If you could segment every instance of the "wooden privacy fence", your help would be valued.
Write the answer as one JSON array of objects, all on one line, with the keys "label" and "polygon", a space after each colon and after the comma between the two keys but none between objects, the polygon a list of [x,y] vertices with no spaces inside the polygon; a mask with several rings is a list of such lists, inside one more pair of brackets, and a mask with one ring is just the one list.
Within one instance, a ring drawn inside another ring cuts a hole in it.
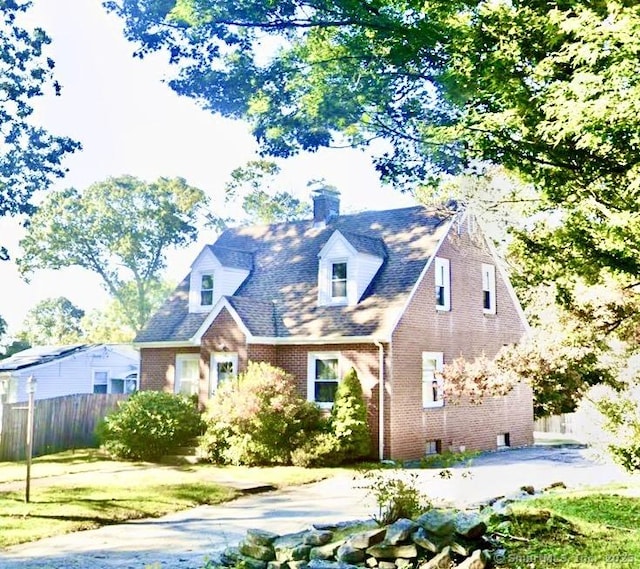
[{"label": "wooden privacy fence", "polygon": [[[78,394],[47,399],[36,400],[34,418],[33,456],[38,456],[75,448],[94,447],[97,443],[94,433],[96,426],[100,420],[117,407],[118,402],[126,399],[129,395],[115,394]],[[0,461],[11,461],[26,459],[27,402],[4,404],[1,415],[2,421],[0,433]]]},{"label": "wooden privacy fence", "polygon": [[574,425],[575,414],[573,413],[549,416],[538,419],[534,422],[534,430],[537,431],[551,433],[572,434],[575,432]]}]

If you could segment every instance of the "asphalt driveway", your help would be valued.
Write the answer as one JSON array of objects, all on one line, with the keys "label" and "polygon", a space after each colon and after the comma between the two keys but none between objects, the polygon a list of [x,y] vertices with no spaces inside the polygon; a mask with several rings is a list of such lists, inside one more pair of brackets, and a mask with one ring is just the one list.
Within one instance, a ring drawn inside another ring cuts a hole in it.
[{"label": "asphalt driveway", "polygon": [[[375,512],[374,504],[363,487],[364,482],[359,478],[341,476],[313,484],[260,494],[247,495],[221,506],[202,506],[156,519],[138,521],[50,538],[9,548],[0,552],[0,569],[202,569],[206,561],[227,546],[237,544],[248,528],[260,528],[279,533],[288,533],[301,530],[316,522],[330,523],[371,517]],[[445,502],[464,507],[499,496],[515,494],[525,484],[540,490],[556,482],[564,482],[567,486],[598,485],[630,478],[614,465],[595,463],[583,448],[531,447],[483,454],[472,462],[471,466],[452,469],[452,478],[442,479],[432,470],[416,470],[422,489],[437,502]]]}]

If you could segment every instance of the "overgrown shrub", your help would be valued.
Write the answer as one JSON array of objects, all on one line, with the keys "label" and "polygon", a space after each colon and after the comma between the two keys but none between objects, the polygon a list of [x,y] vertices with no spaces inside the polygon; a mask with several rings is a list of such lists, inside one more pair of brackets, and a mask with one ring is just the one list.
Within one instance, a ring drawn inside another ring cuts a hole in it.
[{"label": "overgrown shrub", "polygon": [[293,465],[307,468],[310,467],[331,467],[340,465],[344,462],[345,456],[340,446],[340,442],[333,432],[320,432],[306,441],[302,446],[294,450],[291,454],[291,461]]},{"label": "overgrown shrub", "polygon": [[97,433],[99,441],[109,453],[120,458],[155,460],[170,452],[174,448],[186,444],[201,433],[203,426],[200,414],[193,402],[181,396],[159,391],[141,391],[134,394],[128,399],[120,404],[118,409],[107,416],[98,426]]},{"label": "overgrown shrub", "polygon": [[338,385],[333,406],[331,412],[330,421],[331,429],[337,440],[339,450],[346,461],[353,461],[369,456],[371,441],[367,419],[367,410],[361,385],[355,370],[351,368]]},{"label": "overgrown shrub", "polygon": [[223,464],[251,465],[291,464],[291,452],[303,445],[322,429],[321,411],[317,406],[304,400],[298,392],[295,379],[284,371],[268,364],[251,362],[246,372],[220,386],[213,398],[209,401],[205,415],[206,431],[201,440],[201,448],[211,461]]},{"label": "overgrown shrub", "polygon": [[374,500],[378,510],[377,514],[373,515],[374,520],[381,526],[388,525],[401,518],[414,519],[431,507],[431,503],[427,495],[421,492],[418,485],[419,481],[417,474],[401,470],[388,471],[378,469],[368,471],[363,474],[364,482],[363,487]]}]

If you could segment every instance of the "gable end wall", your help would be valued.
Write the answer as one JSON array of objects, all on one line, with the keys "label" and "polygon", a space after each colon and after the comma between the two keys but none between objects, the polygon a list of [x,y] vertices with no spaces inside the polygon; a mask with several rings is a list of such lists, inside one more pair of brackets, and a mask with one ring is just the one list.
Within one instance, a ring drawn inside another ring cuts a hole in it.
[{"label": "gable end wall", "polygon": [[482,263],[495,264],[483,239],[477,234],[470,236],[464,224],[460,229],[454,224],[436,256],[450,259],[451,283],[451,311],[442,312],[435,309],[435,281],[433,263],[425,276],[394,332],[392,342],[393,374],[388,388],[391,392],[389,435],[391,440],[390,457],[396,459],[412,459],[424,456],[427,440],[440,440],[442,450],[495,450],[497,434],[509,432],[512,447],[532,444],[533,421],[532,394],[528,386],[520,385],[506,397],[488,397],[482,405],[472,405],[467,402],[446,402],[443,408],[422,409],[422,352],[443,352],[445,365],[460,356],[471,358],[482,355],[492,358],[503,345],[520,341],[525,333],[525,329],[500,273],[496,271],[497,314],[483,314],[481,268]]}]

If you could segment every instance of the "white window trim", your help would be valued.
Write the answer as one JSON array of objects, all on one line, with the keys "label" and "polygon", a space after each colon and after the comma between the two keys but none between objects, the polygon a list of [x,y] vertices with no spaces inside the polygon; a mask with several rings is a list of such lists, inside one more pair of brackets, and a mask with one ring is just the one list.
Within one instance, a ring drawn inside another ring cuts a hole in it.
[{"label": "white window trim", "polygon": [[[199,288],[198,292],[199,298],[199,303],[200,307],[204,308],[206,307],[211,308],[215,303],[215,293],[216,283],[215,274],[213,270],[209,271],[203,271],[199,273]],[[203,304],[202,299],[202,294],[206,291],[211,291],[211,304]],[[205,289],[203,286],[203,279],[207,276],[211,278],[212,285],[212,289]]]},{"label": "white window trim", "polygon": [[106,373],[106,383],[100,383],[97,385],[105,385],[106,389],[105,393],[110,393],[111,391],[110,386],[111,374],[109,368],[96,368],[92,368],[91,372],[92,376],[92,393],[97,393],[95,392],[96,380],[96,374]]},{"label": "white window trim", "polygon": [[[483,301],[483,312],[486,314],[496,314],[496,282],[495,265],[482,263],[482,279]],[[484,298],[485,292],[489,292],[489,308],[484,307]]]},{"label": "white window trim", "polygon": [[222,363],[231,362],[233,366],[233,371],[234,375],[238,375],[238,354],[234,352],[212,352],[210,359],[210,396],[213,396],[217,389],[219,380],[217,370],[217,364]]},{"label": "white window trim", "polygon": [[315,401],[315,385],[316,381],[315,374],[315,362],[319,359],[337,359],[338,363],[337,382],[340,383],[343,374],[342,371],[342,364],[340,352],[330,351],[325,352],[308,352],[308,358],[307,381],[307,400],[314,403],[324,409],[331,409],[333,403],[321,403]]},{"label": "white window trim", "polygon": [[[350,276],[350,266],[349,259],[346,258],[342,259],[332,259],[328,261],[328,294],[331,304],[347,304],[349,298]],[[346,267],[345,292],[345,296],[333,296],[333,266],[337,264],[344,264]]]},{"label": "white window trim", "polygon": [[[192,354],[176,354],[175,362],[174,381],[174,393],[178,394],[181,393],[181,381],[180,374],[182,367],[183,362],[190,361],[198,361],[198,368],[199,370],[200,354],[194,353]],[[198,380],[196,386],[196,394],[200,393],[199,392],[199,373],[198,376]]]},{"label": "white window trim", "polygon": [[443,288],[443,305],[438,304],[436,295],[436,310],[443,311],[451,311],[451,288],[450,267],[450,263],[449,259],[439,257],[435,257],[434,270],[435,292],[441,285]]},{"label": "white window trim", "polygon": [[[129,374],[125,376],[109,377],[108,382],[108,393],[114,393],[113,387],[115,381],[123,381],[123,394],[131,394],[139,390],[139,379],[138,374],[134,372]],[[126,391],[127,383],[133,381],[135,386],[133,391]]]},{"label": "white window trim", "polygon": [[433,401],[429,398],[426,397],[427,390],[432,388],[431,380],[428,386],[424,376],[425,366],[425,360],[436,360],[436,371],[442,371],[443,368],[444,356],[442,352],[422,352],[421,382],[422,388],[422,400],[423,408],[438,408],[444,406],[443,387],[443,382],[441,378],[436,378],[438,388],[440,397],[437,401]]}]

